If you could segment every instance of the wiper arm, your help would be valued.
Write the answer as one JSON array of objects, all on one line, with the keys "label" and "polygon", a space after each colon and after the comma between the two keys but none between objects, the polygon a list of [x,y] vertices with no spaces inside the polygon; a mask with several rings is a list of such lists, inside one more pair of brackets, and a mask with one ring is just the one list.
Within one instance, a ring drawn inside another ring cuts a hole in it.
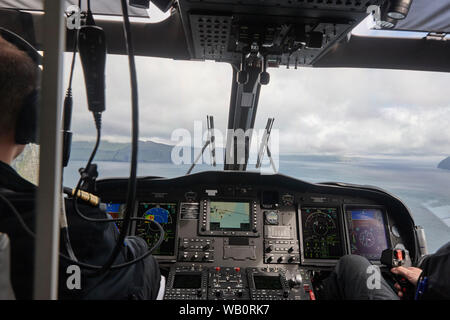
[{"label": "wiper arm", "polygon": [[190,174],[194,168],[196,164],[203,154],[206,148],[210,145],[210,152],[212,164],[215,168],[216,165],[215,148],[214,122],[213,117],[208,115],[207,116],[208,138],[201,150],[201,151],[195,159],[193,163],[187,172],[186,175]]},{"label": "wiper arm", "polygon": [[270,161],[272,167],[275,173],[277,172],[276,167],[274,163],[270,149],[268,144],[273,124],[274,120],[274,118],[268,118],[264,134],[263,133],[262,141],[260,145],[258,153],[257,158],[256,168],[260,168],[264,154],[264,150],[267,150],[267,155]]}]

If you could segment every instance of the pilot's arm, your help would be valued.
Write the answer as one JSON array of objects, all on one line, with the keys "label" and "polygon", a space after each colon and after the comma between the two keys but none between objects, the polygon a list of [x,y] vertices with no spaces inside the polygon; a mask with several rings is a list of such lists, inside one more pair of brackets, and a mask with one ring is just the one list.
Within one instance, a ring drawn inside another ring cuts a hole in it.
[{"label": "pilot's arm", "polygon": [[[418,299],[450,299],[450,242],[448,242],[435,253],[425,258],[419,268],[413,267],[406,268],[402,267],[393,268],[391,271],[396,274],[401,275],[404,277],[416,287],[416,295]],[[395,284],[399,296],[401,297],[403,294],[399,285]]]},{"label": "pilot's arm", "polygon": [[[100,276],[91,276],[92,271],[81,268],[81,289],[69,289],[66,283],[69,276],[65,270],[71,263],[61,259],[60,268],[59,294],[61,299],[156,299],[160,290],[161,275],[157,261],[151,255],[142,261],[125,268],[108,271]],[[114,223],[89,222],[82,219],[74,212],[71,202],[67,200],[66,204],[69,232],[73,249],[78,259],[83,262],[95,265],[103,265],[111,254],[119,237],[119,233]],[[149,248],[143,239],[136,237],[127,237],[123,247],[114,264],[120,264],[134,259],[144,254]],[[80,203],[79,208],[83,214],[92,218],[106,218],[107,214],[95,207],[84,205]]]}]

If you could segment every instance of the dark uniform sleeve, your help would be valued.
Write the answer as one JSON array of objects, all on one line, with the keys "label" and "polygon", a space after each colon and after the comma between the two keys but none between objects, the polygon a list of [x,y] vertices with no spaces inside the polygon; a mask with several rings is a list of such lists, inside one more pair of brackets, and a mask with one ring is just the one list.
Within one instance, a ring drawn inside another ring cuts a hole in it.
[{"label": "dark uniform sleeve", "polygon": [[[60,274],[59,289],[60,299],[147,299],[156,299],[159,289],[161,276],[158,264],[152,255],[128,267],[108,271],[101,275],[92,275],[92,271],[81,267],[81,289],[69,289],[66,283],[70,275],[67,271],[67,267],[72,264],[64,259],[60,259]],[[111,255],[120,234],[114,222],[109,223],[91,222],[81,219],[74,211],[71,201],[66,202],[70,238],[73,249],[79,261],[94,265],[103,265]],[[134,259],[146,253],[149,248],[143,239],[136,237],[127,237],[121,251],[114,264],[121,264]],[[109,216],[97,208],[91,207],[80,203],[79,208],[83,214],[92,218],[105,218]],[[65,252],[63,246],[60,251]]]},{"label": "dark uniform sleeve", "polygon": [[430,300],[441,299],[450,300],[450,242],[448,242],[435,253],[425,258],[420,266],[423,270],[421,277],[421,279],[427,278],[427,284],[425,290],[420,298]]},{"label": "dark uniform sleeve", "polygon": [[[160,286],[161,276],[159,267],[157,262],[152,255],[148,258],[144,259],[142,263],[137,264],[136,267],[133,292],[130,298],[139,300],[156,299]],[[148,245],[141,237],[127,237],[128,248],[134,252],[136,257],[140,256],[148,250]],[[152,270],[155,272],[148,272],[148,270]]]}]

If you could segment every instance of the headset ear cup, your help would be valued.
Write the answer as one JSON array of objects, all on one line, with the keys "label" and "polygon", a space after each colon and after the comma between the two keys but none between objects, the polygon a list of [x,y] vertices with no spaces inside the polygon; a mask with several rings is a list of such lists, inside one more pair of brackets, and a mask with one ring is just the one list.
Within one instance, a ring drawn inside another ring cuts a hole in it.
[{"label": "headset ear cup", "polygon": [[31,92],[27,96],[24,101],[21,109],[18,114],[17,119],[15,133],[15,142],[18,144],[23,144],[34,143],[38,144],[39,141],[38,136],[38,115],[39,117],[38,109],[39,91],[36,89]]}]

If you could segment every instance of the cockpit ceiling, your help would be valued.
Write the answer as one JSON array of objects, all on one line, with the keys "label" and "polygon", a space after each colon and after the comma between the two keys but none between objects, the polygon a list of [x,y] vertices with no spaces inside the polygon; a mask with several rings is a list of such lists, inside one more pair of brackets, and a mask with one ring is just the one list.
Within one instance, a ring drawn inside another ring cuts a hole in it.
[{"label": "cockpit ceiling", "polygon": [[[398,30],[423,31],[428,32],[450,32],[450,0],[414,0],[411,7],[407,18],[399,22],[395,28]],[[92,8],[94,13],[104,15],[121,15],[120,1],[102,0],[92,0]],[[0,7],[28,10],[43,10],[43,0],[0,0]],[[317,1],[295,0],[291,1],[273,0],[264,1],[265,5],[273,4],[275,6],[279,3],[279,8],[285,5],[289,8],[313,6],[321,6]],[[360,4],[364,6],[367,1],[363,0],[354,0],[346,1],[332,0],[332,3],[343,3],[342,8],[356,5],[355,9]],[[131,16],[138,17],[149,17],[146,10],[130,7],[129,12]],[[202,3],[224,4],[234,1],[218,0],[207,0]],[[243,0],[239,2],[244,4],[261,3],[261,1]],[[66,4],[77,4],[79,0],[68,0]],[[186,2],[195,3],[200,1],[191,0]]]}]

